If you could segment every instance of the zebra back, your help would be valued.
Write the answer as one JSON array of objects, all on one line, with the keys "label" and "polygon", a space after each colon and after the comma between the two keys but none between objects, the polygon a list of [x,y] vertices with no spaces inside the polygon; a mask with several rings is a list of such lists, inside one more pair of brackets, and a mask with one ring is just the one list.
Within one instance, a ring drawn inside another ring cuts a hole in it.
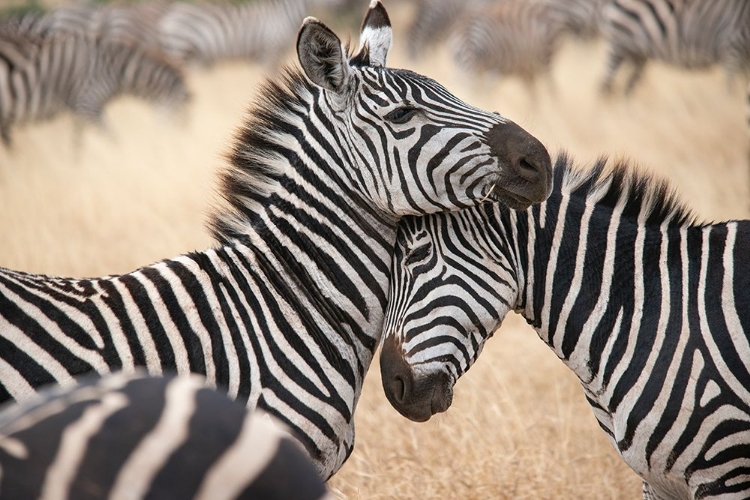
[{"label": "zebra back", "polygon": [[83,498],[190,498],[210,500],[231,499],[321,499],[326,496],[325,487],[305,451],[282,428],[280,423],[258,412],[247,412],[244,407],[205,385],[205,380],[197,376],[172,377],[149,377],[140,372],[128,375],[122,374],[83,377],[72,387],[46,389],[36,399],[20,404],[6,405],[0,415],[0,499],[40,498],[76,499]]}]

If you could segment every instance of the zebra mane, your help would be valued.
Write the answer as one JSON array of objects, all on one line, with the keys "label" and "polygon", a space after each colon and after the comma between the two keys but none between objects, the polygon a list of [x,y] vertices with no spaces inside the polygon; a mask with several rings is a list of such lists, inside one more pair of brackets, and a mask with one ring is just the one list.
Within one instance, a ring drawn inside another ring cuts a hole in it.
[{"label": "zebra mane", "polygon": [[235,135],[234,143],[229,152],[224,155],[227,163],[219,177],[218,193],[226,203],[221,208],[216,207],[208,222],[209,229],[217,241],[224,242],[243,236],[253,219],[253,213],[258,211],[260,203],[278,189],[280,180],[294,153],[290,151],[289,140],[292,135],[297,134],[302,116],[307,115],[316,90],[303,74],[300,67],[286,67],[275,77],[266,79],[260,88],[258,96],[248,110],[245,120]]},{"label": "zebra mane", "polygon": [[668,227],[680,227],[699,224],[693,212],[678,196],[673,186],[664,180],[638,169],[634,163],[626,159],[617,159],[612,167],[608,167],[608,157],[599,157],[591,168],[583,169],[572,161],[566,152],[558,154],[554,170],[553,192],[558,192],[574,197],[584,198],[587,202],[612,208],[621,207],[623,218],[644,219],[646,225],[659,226],[666,223]]}]

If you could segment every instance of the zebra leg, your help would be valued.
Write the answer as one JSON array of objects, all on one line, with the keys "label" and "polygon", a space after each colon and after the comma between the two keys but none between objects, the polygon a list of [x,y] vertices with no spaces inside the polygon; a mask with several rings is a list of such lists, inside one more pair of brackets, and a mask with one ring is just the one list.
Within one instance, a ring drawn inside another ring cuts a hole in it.
[{"label": "zebra leg", "polygon": [[601,93],[605,95],[612,95],[613,82],[616,74],[625,60],[625,55],[616,48],[611,48],[609,53],[606,73],[600,88]]},{"label": "zebra leg", "polygon": [[626,85],[625,89],[625,93],[628,97],[632,92],[635,86],[641,78],[646,64],[646,58],[634,58],[633,61],[634,68]]},{"label": "zebra leg", "polygon": [[1,139],[6,148],[10,148],[11,144],[10,129],[9,125],[5,124],[0,124],[0,139]]}]

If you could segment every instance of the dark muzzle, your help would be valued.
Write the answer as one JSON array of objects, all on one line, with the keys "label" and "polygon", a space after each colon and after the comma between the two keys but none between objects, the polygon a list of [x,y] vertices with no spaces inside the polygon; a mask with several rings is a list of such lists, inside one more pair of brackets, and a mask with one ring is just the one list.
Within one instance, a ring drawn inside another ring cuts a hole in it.
[{"label": "dark muzzle", "polygon": [[401,347],[394,337],[387,337],[384,343],[381,355],[381,377],[385,394],[388,400],[399,413],[413,421],[424,422],[437,413],[446,411],[452,403],[452,383],[450,377],[446,373],[439,371],[424,376],[416,377],[413,371],[404,358]]},{"label": "dark muzzle", "polygon": [[487,140],[493,155],[499,159],[502,168],[501,179],[496,187],[499,192],[498,201],[505,202],[512,208],[526,208],[532,204],[545,201],[551,192],[552,178],[552,167],[549,153],[540,141],[516,124],[510,121],[505,123],[497,124],[487,133]]}]

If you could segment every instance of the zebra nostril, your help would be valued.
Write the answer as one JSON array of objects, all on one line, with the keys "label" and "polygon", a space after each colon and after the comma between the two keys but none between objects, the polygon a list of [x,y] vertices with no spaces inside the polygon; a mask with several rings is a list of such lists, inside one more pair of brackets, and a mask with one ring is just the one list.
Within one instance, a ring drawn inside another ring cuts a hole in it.
[{"label": "zebra nostril", "polygon": [[521,158],[518,163],[520,173],[526,177],[535,178],[539,176],[541,171],[536,167],[525,158]]},{"label": "zebra nostril", "polygon": [[405,379],[401,376],[397,375],[394,379],[392,387],[392,393],[395,399],[399,403],[403,403],[406,397],[406,387],[407,387]]}]

